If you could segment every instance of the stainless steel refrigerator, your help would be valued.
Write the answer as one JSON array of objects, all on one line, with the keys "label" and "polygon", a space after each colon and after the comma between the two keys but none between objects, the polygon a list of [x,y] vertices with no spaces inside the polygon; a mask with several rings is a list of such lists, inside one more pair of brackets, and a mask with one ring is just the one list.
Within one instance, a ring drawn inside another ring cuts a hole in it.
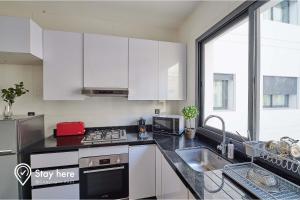
[{"label": "stainless steel refrigerator", "polygon": [[24,185],[26,186],[21,186],[15,177],[14,172],[15,166],[19,163],[25,163],[29,164],[29,157],[28,150],[32,144],[42,140],[44,137],[44,116],[42,115],[29,117],[25,116],[16,116],[12,119],[7,120],[0,117],[0,199],[15,199],[26,198],[26,191],[30,186],[30,180]]}]

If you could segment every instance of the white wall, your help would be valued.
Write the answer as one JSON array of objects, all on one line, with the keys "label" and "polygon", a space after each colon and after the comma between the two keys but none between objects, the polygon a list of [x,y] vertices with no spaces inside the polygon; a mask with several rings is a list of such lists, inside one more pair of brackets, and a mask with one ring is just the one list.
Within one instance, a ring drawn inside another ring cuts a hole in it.
[{"label": "white wall", "polygon": [[[83,120],[87,126],[105,126],[128,125],[133,125],[142,116],[150,119],[153,113],[155,108],[160,108],[162,112],[169,112],[166,102],[148,101],[129,101],[125,98],[92,98],[82,101],[43,101],[42,96],[42,66],[2,65],[0,67],[0,88],[6,88],[20,81],[24,81],[25,87],[29,89],[30,93],[18,99],[13,108],[14,114],[27,114],[28,111],[33,111],[39,114],[45,114],[45,123],[46,135],[50,135],[57,122],[62,121]],[[44,28],[67,31],[84,32],[82,31],[97,33],[158,40],[177,41],[177,30],[152,27],[146,24],[142,24],[115,22],[108,20],[81,16],[79,12],[78,15],[54,15],[50,13],[41,13],[43,12],[29,13],[23,12],[22,9],[11,9],[4,7],[0,7],[0,15],[21,16],[26,16],[31,17]],[[1,100],[0,107],[0,111],[4,109],[4,105]],[[149,119],[148,122],[151,123]]]},{"label": "white wall", "polygon": [[193,13],[185,22],[179,29],[179,37],[180,41],[187,44],[187,100],[183,102],[177,103],[172,103],[172,109],[178,113],[180,113],[182,108],[187,105],[195,105],[195,68],[196,70],[195,61],[195,40],[204,33],[211,27],[227,15],[237,7],[244,2],[242,1],[203,1]]}]

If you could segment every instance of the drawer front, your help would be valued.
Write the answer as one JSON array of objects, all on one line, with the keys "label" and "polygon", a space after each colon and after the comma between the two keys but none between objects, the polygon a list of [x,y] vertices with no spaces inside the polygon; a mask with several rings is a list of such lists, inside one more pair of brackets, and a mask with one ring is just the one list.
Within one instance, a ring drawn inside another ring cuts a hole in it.
[{"label": "drawer front", "polygon": [[70,152],[65,152],[55,153],[39,154],[35,154],[31,155],[31,167],[32,169],[43,168],[54,167],[59,166],[74,165],[78,165],[78,151],[74,151]]},{"label": "drawer front", "polygon": [[32,189],[32,199],[79,199],[79,184],[72,184],[68,185],[56,186],[51,187],[35,189]]},{"label": "drawer front", "polygon": [[79,149],[79,158],[86,157],[98,156],[107,155],[119,154],[128,153],[128,145],[122,145],[118,146],[117,144],[117,146],[99,147],[87,148]]},{"label": "drawer front", "polygon": [[63,169],[58,169],[41,171],[37,170],[33,171],[31,177],[31,186],[35,186],[53,184],[64,183],[68,183],[76,181],[79,181],[79,168],[67,168]]}]

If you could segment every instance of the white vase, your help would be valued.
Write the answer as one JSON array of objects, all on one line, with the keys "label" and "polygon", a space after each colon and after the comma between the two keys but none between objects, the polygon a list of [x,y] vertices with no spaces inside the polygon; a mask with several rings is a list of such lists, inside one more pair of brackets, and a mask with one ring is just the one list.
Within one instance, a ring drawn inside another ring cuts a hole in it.
[{"label": "white vase", "polygon": [[194,139],[195,135],[195,129],[191,128],[186,128],[185,130],[185,134],[186,138],[190,139]]},{"label": "white vase", "polygon": [[5,105],[5,107],[3,113],[3,117],[6,119],[11,119],[13,115],[12,108],[12,104],[9,104]]}]

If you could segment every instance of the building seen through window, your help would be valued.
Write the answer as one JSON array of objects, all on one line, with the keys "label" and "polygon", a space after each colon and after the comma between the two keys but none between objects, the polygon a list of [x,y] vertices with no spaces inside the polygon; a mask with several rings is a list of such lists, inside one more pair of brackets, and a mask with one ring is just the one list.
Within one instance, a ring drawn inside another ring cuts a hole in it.
[{"label": "building seen through window", "polygon": [[263,107],[266,108],[295,108],[297,105],[297,78],[293,77],[289,77],[269,76],[264,76],[263,79]]},{"label": "building seen through window", "polygon": [[234,105],[234,78],[233,74],[222,74],[214,73],[214,107],[213,105],[214,110],[224,110],[233,109]]},{"label": "building seen through window", "polygon": [[264,18],[270,20],[278,22],[286,23],[291,24],[300,25],[300,15],[299,11],[300,7],[300,2],[296,0],[294,1],[284,0],[282,1],[273,1],[274,6],[270,8],[264,12]]}]

